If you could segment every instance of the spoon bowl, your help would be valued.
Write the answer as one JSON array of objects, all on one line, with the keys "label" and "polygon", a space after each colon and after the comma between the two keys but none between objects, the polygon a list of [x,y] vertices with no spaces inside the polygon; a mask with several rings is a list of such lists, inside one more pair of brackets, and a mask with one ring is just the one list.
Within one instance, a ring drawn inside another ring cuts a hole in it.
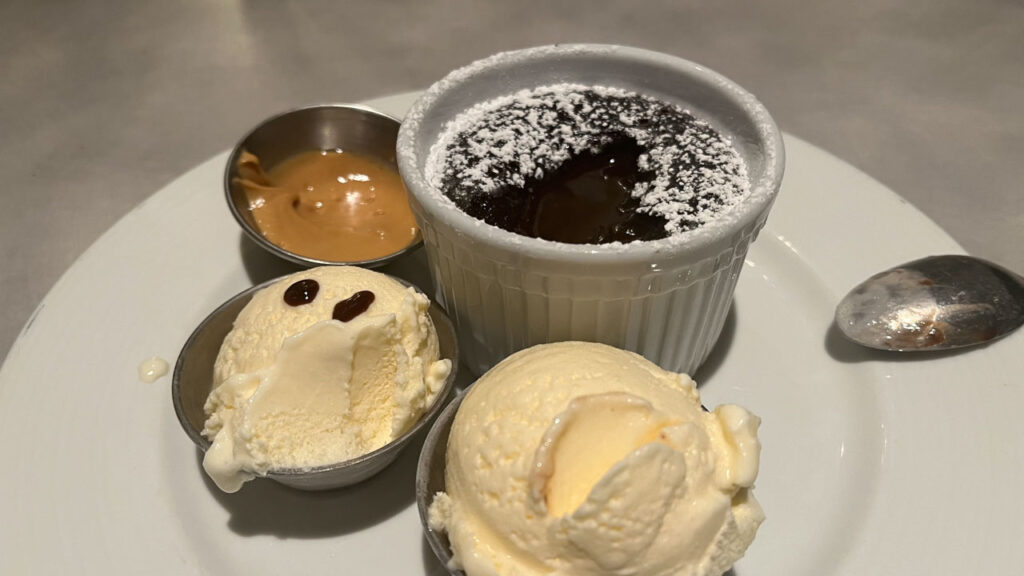
[{"label": "spoon bowl", "polygon": [[964,255],[942,255],[912,261],[874,275],[857,286],[841,300],[836,310],[835,321],[842,333],[852,341],[871,348],[896,351],[923,351],[956,349],[986,343],[1006,335],[1024,323],[1024,280],[1018,275],[990,262]]}]

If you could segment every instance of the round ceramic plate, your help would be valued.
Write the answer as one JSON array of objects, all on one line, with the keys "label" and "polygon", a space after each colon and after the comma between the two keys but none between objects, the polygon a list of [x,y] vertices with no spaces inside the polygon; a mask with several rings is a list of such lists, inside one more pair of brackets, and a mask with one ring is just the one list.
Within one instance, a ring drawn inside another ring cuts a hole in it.
[{"label": "round ceramic plate", "polygon": [[[258,479],[234,495],[221,494],[203,474],[198,452],[175,421],[167,377],[150,384],[137,380],[137,364],[155,354],[173,362],[188,334],[210,310],[239,290],[290,270],[245,240],[225,206],[220,181],[226,153],[196,167],[129,213],[88,250],[58,282],[21,333],[0,375],[0,574],[260,575],[265,574],[414,574],[442,572],[423,540],[412,496],[418,442],[378,478],[357,487],[329,493],[301,493]],[[961,252],[956,243],[902,199],[862,173],[797,138],[787,137],[788,168],[778,203],[748,258],[722,340],[697,376],[707,405],[738,402],[762,416],[762,468],[755,491],[769,517],[734,574],[768,576],[896,574],[1015,574],[1024,563],[1024,502],[1016,485],[1024,474],[1024,440],[1017,413],[1024,404],[1024,331],[973,352],[935,356],[896,356],[856,349],[839,338],[831,324],[833,306],[850,287],[877,270],[929,254]],[[384,269],[426,287],[428,278],[421,250]],[[407,94],[370,103],[399,116],[416,96]]]}]

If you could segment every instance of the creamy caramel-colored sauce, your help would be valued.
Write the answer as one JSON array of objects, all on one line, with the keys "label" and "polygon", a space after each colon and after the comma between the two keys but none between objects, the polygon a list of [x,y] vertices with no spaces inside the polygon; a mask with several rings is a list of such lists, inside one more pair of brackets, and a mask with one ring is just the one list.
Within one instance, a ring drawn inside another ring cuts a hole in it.
[{"label": "creamy caramel-colored sauce", "polygon": [[419,231],[409,206],[405,186],[395,169],[373,158],[345,151],[314,151],[297,154],[264,172],[257,157],[244,150],[238,162],[239,177],[234,181],[244,187],[250,209],[259,232],[273,243],[291,252],[316,259],[341,262],[370,260],[397,252],[419,239]]}]

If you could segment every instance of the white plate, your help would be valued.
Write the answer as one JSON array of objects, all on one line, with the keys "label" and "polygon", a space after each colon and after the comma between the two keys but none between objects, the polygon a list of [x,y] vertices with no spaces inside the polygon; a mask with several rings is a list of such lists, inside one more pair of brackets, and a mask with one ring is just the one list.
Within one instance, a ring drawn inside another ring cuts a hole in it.
[{"label": "white plate", "polygon": [[[172,410],[168,377],[150,385],[136,380],[138,362],[156,353],[172,362],[194,326],[220,302],[245,287],[286,269],[246,242],[224,206],[220,175],[226,155],[219,155],[182,176],[128,214],[89,249],[59,281],[21,333],[0,376],[0,574],[402,574],[439,570],[423,540],[413,501],[414,449],[377,479],[350,490],[321,494],[299,493],[259,479],[235,495],[221,495],[202,474],[197,451],[179,427]],[[961,251],[943,231],[881,184],[799,139],[787,137],[788,165],[784,187],[767,226],[749,256],[726,333],[708,365],[698,374],[707,403],[736,402],[763,416],[763,460],[756,493],[769,516],[753,546],[735,570],[737,575],[1010,574],[1024,566],[1024,502],[1018,487],[1024,472],[1024,436],[1018,414],[1024,403],[1024,332],[970,353],[908,358],[856,350],[829,332],[833,305],[852,285],[876,270],[925,255]],[[415,95],[406,94],[372,103],[400,115]],[[398,272],[423,282],[423,262],[413,257]]]}]

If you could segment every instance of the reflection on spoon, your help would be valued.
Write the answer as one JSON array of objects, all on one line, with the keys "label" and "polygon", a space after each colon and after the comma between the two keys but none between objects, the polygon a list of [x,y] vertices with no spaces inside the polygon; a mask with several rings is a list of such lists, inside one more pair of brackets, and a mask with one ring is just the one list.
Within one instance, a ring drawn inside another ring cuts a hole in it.
[{"label": "reflection on spoon", "polygon": [[836,307],[835,321],[844,335],[855,342],[875,349],[901,351],[919,351],[954,349],[988,342],[1012,332],[1024,322],[1024,279],[1000,266],[973,257],[958,255],[928,257],[907,263],[875,275],[855,287]]}]

